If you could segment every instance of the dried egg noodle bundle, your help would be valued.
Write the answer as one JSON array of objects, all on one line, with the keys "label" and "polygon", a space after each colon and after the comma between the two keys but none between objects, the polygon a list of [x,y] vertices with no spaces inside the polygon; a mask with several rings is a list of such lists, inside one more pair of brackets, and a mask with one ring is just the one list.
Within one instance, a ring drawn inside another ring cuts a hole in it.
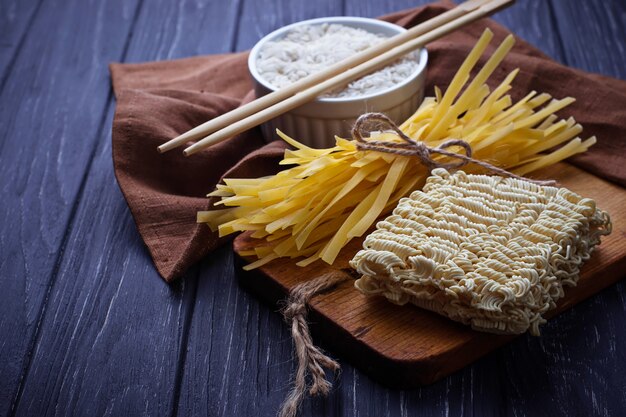
[{"label": "dried egg noodle bundle", "polygon": [[[282,164],[295,166],[268,177],[249,179],[225,179],[210,196],[221,197],[217,204],[228,208],[198,213],[198,221],[206,223],[222,236],[241,231],[252,231],[252,237],[259,240],[259,245],[247,255],[256,255],[260,259],[245,268],[253,269],[279,257],[302,258],[297,265],[306,265],[319,259],[332,264],[341,250],[351,239],[364,235],[380,216],[389,212],[401,198],[420,188],[428,176],[427,169],[415,159],[405,156],[357,149],[355,141],[336,137],[336,146],[328,149],[312,149],[278,131],[279,136],[296,149],[286,150]],[[494,36],[491,31],[486,30],[455,75],[445,93],[437,89],[435,98],[426,98],[420,108],[399,127],[407,135],[434,148],[449,139],[462,139],[471,145],[474,157],[522,175],[553,164],[585,150],[596,142],[594,137],[583,141],[578,136],[583,128],[572,119],[560,120],[554,113],[573,102],[573,98],[553,99],[550,95],[532,92],[515,104],[507,93],[518,70],[512,72],[492,91],[485,83],[514,44],[514,39],[508,36],[471,80],[470,73]],[[373,131],[369,139],[383,141],[401,141],[395,133]],[[481,172],[481,167],[465,166],[464,171]],[[445,157],[436,156],[435,160],[445,161]]]},{"label": "dried egg noodle bundle", "polygon": [[401,199],[393,214],[377,224],[377,229],[365,238],[364,249],[356,254],[350,265],[363,275],[354,285],[365,294],[381,294],[394,303],[402,305],[408,302],[438,313],[482,331],[510,334],[522,333],[529,329],[534,334],[539,334],[539,325],[545,322],[542,315],[555,307],[555,301],[564,296],[564,286],[576,286],[580,269],[600,240],[600,236],[610,234],[611,226],[608,214],[597,208],[595,201],[580,196],[564,188],[541,186],[517,179],[483,175],[469,175],[461,171],[452,174],[439,167],[433,171],[422,191],[415,191],[407,198]]}]

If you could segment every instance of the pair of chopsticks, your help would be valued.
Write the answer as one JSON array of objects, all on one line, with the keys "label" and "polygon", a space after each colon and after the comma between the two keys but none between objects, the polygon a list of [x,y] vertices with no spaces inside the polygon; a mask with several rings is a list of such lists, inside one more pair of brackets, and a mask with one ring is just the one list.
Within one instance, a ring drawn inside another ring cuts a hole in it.
[{"label": "pair of chopsticks", "polygon": [[346,84],[371,72],[387,65],[404,55],[452,32],[463,26],[513,4],[515,0],[469,0],[452,9],[389,39],[341,61],[322,71],[309,76],[202,124],[161,145],[157,149],[161,153],[174,149],[190,141],[199,140],[184,150],[184,155],[188,156],[243,132],[314,99],[325,92]]}]

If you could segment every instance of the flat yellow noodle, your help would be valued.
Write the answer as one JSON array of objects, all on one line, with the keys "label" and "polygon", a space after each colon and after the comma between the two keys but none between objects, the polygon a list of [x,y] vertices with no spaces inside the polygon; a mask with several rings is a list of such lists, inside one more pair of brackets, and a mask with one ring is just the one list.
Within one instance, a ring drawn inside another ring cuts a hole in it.
[{"label": "flat yellow noodle", "polygon": [[[218,200],[215,205],[226,209],[198,213],[198,222],[207,223],[222,236],[248,230],[263,248],[254,253],[261,259],[248,267],[257,267],[279,257],[302,258],[297,264],[308,264],[318,259],[332,264],[341,250],[350,240],[367,232],[377,220],[395,207],[398,201],[423,185],[428,175],[426,168],[416,159],[394,154],[358,150],[356,141],[335,136],[335,146],[324,149],[314,149],[301,143],[278,130],[277,135],[294,148],[286,151],[280,165],[290,165],[274,175],[261,178],[227,179],[208,195]],[[400,129],[409,136],[433,148],[450,139],[463,139],[471,145],[475,157],[524,175],[585,150],[594,143],[595,137],[585,141],[578,137],[583,129],[571,118],[562,120],[553,113],[572,103],[572,98],[553,99],[549,94],[532,91],[519,101],[514,103],[509,93],[518,70],[511,71],[491,92],[486,83],[513,44],[512,36],[505,39],[473,78],[471,74],[494,36],[486,29],[445,90],[435,89],[435,97],[426,97],[415,113],[400,125]],[[370,140],[400,142],[400,138],[392,131],[371,132]],[[462,168],[468,173],[481,173],[484,169],[471,164]],[[434,154],[433,158],[440,163],[451,159]],[[460,148],[454,147],[448,150],[460,152]]]}]

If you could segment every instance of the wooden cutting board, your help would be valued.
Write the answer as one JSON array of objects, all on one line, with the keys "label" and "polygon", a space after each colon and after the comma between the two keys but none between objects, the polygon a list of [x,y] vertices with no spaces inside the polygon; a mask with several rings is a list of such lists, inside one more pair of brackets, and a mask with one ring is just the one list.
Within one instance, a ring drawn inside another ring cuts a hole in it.
[{"label": "wooden cutting board", "polygon": [[[482,333],[438,315],[411,305],[395,306],[381,297],[367,297],[354,288],[352,279],[329,292],[316,296],[311,303],[310,321],[315,340],[335,354],[348,361],[382,383],[392,386],[412,387],[431,383],[452,373],[516,337]],[[599,207],[609,212],[613,223],[612,234],[604,238],[590,260],[583,268],[577,287],[566,289],[566,294],[550,316],[554,316],[612,284],[626,275],[626,190],[567,164],[563,163],[535,175],[539,178],[555,178],[564,186],[584,196],[595,199]],[[346,274],[358,278],[347,263],[361,247],[362,239],[354,239],[341,253],[334,265],[330,266],[320,261],[303,268],[296,266],[294,260],[278,259],[253,272],[240,274],[240,282],[254,294],[272,303],[283,300],[291,288],[300,283],[327,273]],[[234,240],[235,252],[250,249],[256,242],[246,234],[242,234]]]}]

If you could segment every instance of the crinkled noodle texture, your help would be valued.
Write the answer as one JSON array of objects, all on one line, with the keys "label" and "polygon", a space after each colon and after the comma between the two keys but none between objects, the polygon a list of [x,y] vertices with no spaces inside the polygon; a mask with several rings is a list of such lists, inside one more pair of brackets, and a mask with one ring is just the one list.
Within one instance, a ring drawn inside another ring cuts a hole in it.
[{"label": "crinkled noodle texture", "polygon": [[382,294],[392,302],[402,305],[408,302],[438,313],[482,331],[517,335],[530,329],[532,334],[539,335],[539,326],[546,321],[542,315],[555,307],[555,301],[564,296],[564,286],[575,286],[583,263],[588,259],[601,236],[611,233],[610,215],[596,207],[595,201],[580,196],[565,188],[536,185],[526,181],[487,175],[469,175],[461,171],[452,174],[444,169],[435,169],[422,191],[415,191],[409,197],[401,199],[393,214],[377,224],[377,229],[365,239],[364,248],[356,254],[350,264],[363,276],[354,285],[365,294]]}]

